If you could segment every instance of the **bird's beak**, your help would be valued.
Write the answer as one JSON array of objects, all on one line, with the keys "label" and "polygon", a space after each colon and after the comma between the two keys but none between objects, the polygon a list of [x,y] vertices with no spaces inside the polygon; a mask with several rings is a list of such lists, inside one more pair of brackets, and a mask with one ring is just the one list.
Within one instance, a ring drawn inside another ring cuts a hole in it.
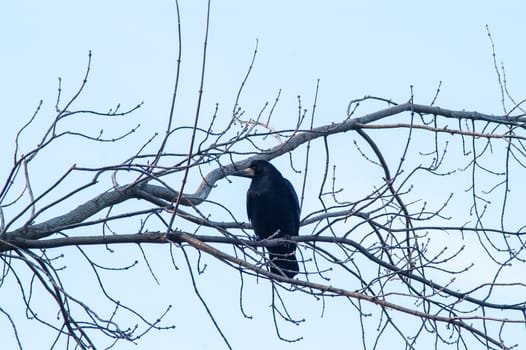
[{"label": "bird's beak", "polygon": [[255,175],[255,173],[253,169],[251,168],[244,168],[246,169],[239,170],[232,173],[230,175],[242,177],[253,178]]}]

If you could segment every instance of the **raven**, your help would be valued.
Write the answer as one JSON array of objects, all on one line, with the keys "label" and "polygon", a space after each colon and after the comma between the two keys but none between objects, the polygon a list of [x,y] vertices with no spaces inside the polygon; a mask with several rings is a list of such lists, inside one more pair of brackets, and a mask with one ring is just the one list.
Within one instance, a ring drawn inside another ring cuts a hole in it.
[{"label": "raven", "polygon": [[[270,163],[264,160],[253,160],[248,168],[232,173],[236,176],[248,177],[252,179],[250,186],[247,192],[247,200],[246,204],[248,217],[251,222],[256,235],[258,239],[286,238],[298,235],[299,227],[300,211],[298,197],[291,183]],[[293,278],[299,271],[299,267],[295,256],[296,244],[292,242],[288,242],[275,246],[267,247],[271,263],[271,272]]]}]

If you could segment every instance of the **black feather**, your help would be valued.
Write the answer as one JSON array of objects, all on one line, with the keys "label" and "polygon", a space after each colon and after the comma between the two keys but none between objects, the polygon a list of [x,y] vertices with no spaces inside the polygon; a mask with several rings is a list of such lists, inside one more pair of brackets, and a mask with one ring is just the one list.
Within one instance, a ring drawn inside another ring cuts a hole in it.
[{"label": "black feather", "polygon": [[[250,165],[249,170],[237,175],[253,177],[247,193],[247,213],[258,239],[277,238],[287,238],[298,235],[299,229],[300,210],[298,198],[292,184],[269,162],[262,160],[253,160]],[[269,255],[271,262],[271,272],[278,274],[284,274],[292,279],[300,270],[295,254],[296,244],[291,241],[277,246],[268,247]]]}]

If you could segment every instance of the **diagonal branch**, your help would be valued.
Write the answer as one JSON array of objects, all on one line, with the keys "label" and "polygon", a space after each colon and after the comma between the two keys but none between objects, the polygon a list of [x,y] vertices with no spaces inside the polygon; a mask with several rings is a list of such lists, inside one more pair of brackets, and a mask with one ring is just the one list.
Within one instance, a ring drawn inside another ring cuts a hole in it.
[{"label": "diagonal branch", "polygon": [[365,125],[390,116],[409,111],[424,114],[434,114],[449,118],[488,121],[507,124],[514,124],[526,122],[526,117],[522,115],[512,116],[493,116],[476,112],[458,111],[445,109],[438,107],[406,103],[391,107],[338,123],[322,126],[294,134],[285,142],[267,150],[262,154],[255,155],[246,159],[216,168],[204,176],[203,180],[194,193],[190,194],[180,194],[176,191],[165,187],[149,184],[145,182],[123,187],[106,192],[88,201],[67,213],[41,223],[29,224],[4,234],[7,241],[15,236],[28,239],[39,239],[50,235],[65,227],[80,223],[91,216],[104,209],[133,198],[146,199],[140,191],[173,203],[176,198],[180,198],[180,204],[186,206],[195,206],[201,204],[209,195],[216,183],[238,169],[247,167],[252,160],[256,158],[269,160],[294,150],[304,144],[317,138],[359,129]]}]

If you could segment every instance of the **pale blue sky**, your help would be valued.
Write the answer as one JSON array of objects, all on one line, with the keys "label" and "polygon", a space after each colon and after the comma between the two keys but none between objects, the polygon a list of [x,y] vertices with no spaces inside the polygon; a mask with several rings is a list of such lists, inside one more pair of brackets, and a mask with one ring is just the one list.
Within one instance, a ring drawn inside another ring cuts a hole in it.
[{"label": "pale blue sky", "polygon": [[[475,110],[486,113],[502,113],[500,97],[485,25],[489,25],[496,45],[498,60],[505,63],[509,89],[519,100],[526,95],[524,62],[526,58],[523,23],[526,5],[523,1],[260,1],[216,1],[212,4],[203,108],[203,115],[210,115],[218,102],[221,115],[228,118],[238,89],[250,62],[257,39],[259,43],[256,63],[240,103],[249,115],[256,115],[266,101],[273,101],[280,88],[282,93],[275,120],[277,127],[290,126],[296,117],[297,95],[301,95],[305,107],[310,108],[318,78],[320,82],[317,125],[343,120],[348,101],[366,95],[375,95],[406,102],[413,84],[416,103],[430,103],[441,80],[442,86],[437,104],[445,108]],[[0,98],[2,127],[0,131],[0,178],[2,182],[11,164],[15,133],[31,116],[41,98],[44,102],[39,118],[22,143],[28,149],[39,141],[39,127],[44,127],[53,116],[58,77],[62,77],[63,98],[73,94],[83,78],[89,49],[93,54],[91,75],[86,89],[75,107],[105,111],[120,103],[123,109],[144,101],[144,106],[125,120],[112,121],[86,120],[70,124],[71,128],[96,134],[104,126],[106,136],[118,135],[141,123],[136,135],[137,149],[115,147],[111,154],[99,146],[58,148],[56,168],[66,168],[75,162],[85,165],[114,163],[133,153],[155,132],[163,132],[170,105],[177,54],[176,14],[174,1],[154,1],[3,1],[0,5]],[[327,300],[324,318],[320,318],[323,303],[300,293],[285,294],[295,315],[307,321],[298,326],[284,325],[282,331],[288,337],[304,336],[304,341],[289,344],[279,341],[275,334],[269,307],[270,288],[267,282],[247,283],[244,307],[254,319],[244,320],[238,306],[238,276],[211,259],[208,273],[199,278],[203,293],[230,342],[237,349],[318,349],[330,346],[358,350],[361,336],[359,328],[346,316],[356,311],[347,301]],[[183,259],[178,273],[164,265],[170,261],[166,246],[151,249],[152,264],[161,276],[161,288],[151,279],[130,285],[129,299],[143,298],[152,304],[152,318],[163,309],[156,302],[160,299],[173,300],[174,310],[168,320],[177,326],[173,331],[149,333],[137,347],[123,343],[116,349],[220,349],[224,346],[191,289]],[[182,126],[193,119],[198,87],[206,6],[205,1],[181,1],[183,47],[182,72],[176,122]],[[35,349],[52,342],[41,333],[32,331],[32,324],[21,320],[20,334],[27,349]],[[73,267],[75,250],[68,250],[71,276],[83,276]],[[56,173],[34,181],[44,187]],[[79,278],[72,288],[86,289]],[[6,329],[6,319],[0,314],[0,328]],[[224,282],[223,275],[233,279],[234,286]],[[240,202],[236,209],[244,218],[243,206]],[[122,254],[125,263],[127,250],[123,248],[116,254]],[[0,301],[10,297],[0,290]],[[368,325],[374,330],[374,320]],[[1,330],[2,343],[6,339]]]}]

